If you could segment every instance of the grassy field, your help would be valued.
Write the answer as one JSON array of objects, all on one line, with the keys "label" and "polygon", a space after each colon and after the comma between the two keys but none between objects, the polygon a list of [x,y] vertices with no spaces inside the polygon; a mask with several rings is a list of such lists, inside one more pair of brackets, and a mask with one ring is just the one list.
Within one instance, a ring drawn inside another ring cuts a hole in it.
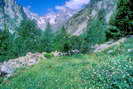
[{"label": "grassy field", "polygon": [[[66,56],[62,57],[53,57],[49,59],[42,60],[39,64],[34,65],[34,66],[21,69],[18,69],[15,75],[12,77],[8,79],[4,79],[2,83],[0,85],[0,89],[133,89],[133,61],[126,51],[127,49],[127,45],[131,46],[133,42],[133,39],[129,39],[128,41],[121,45],[110,48],[104,52],[93,54],[88,54],[82,55],[84,54],[75,55],[70,57]],[[112,50],[112,52],[110,53],[106,53],[110,50]]]}]

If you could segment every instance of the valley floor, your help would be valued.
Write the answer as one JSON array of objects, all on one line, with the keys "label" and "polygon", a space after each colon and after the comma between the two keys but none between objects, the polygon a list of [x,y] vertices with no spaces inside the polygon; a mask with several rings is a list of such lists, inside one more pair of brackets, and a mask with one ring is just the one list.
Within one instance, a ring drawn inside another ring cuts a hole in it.
[{"label": "valley floor", "polygon": [[103,52],[96,53],[83,55],[84,54],[75,55],[70,57],[66,56],[62,57],[53,57],[48,59],[42,60],[41,60],[39,64],[36,64],[31,67],[29,67],[18,69],[16,73],[11,78],[7,79],[1,79],[2,83],[0,85],[0,89],[133,89],[133,61],[132,57],[130,57],[126,51],[128,50],[126,45],[132,45],[133,41],[133,39],[129,39],[128,41],[118,46],[115,46],[106,50]]}]

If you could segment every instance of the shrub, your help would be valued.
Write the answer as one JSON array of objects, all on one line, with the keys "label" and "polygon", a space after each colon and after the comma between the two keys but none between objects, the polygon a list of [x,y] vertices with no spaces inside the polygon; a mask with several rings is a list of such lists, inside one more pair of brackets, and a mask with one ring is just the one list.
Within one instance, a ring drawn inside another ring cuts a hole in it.
[{"label": "shrub", "polygon": [[39,51],[41,51],[44,52],[42,51],[48,52],[52,52],[54,50],[53,47],[53,43],[54,33],[52,32],[52,28],[50,24],[48,23],[46,28],[44,32],[43,30],[39,40],[39,47],[41,48],[37,48],[41,50]]},{"label": "shrub", "polygon": [[83,85],[93,85],[95,89],[99,88],[100,89],[132,89],[133,87],[133,65],[132,61],[128,61],[126,60],[127,58],[123,56],[119,56],[121,57],[118,57],[114,60],[104,62],[103,65],[95,66],[94,65],[92,69],[82,71],[80,75],[81,75],[81,79],[84,81]]},{"label": "shrub", "polygon": [[129,56],[129,59],[133,60],[133,44],[132,46],[133,41],[133,37],[129,38],[124,44],[125,52],[125,54]]},{"label": "shrub", "polygon": [[45,52],[43,53],[44,57],[49,58],[53,57],[54,55],[51,53],[47,53]]},{"label": "shrub", "polygon": [[60,32],[59,30],[56,34],[56,36],[54,40],[54,49],[58,51],[65,52],[66,52],[72,49],[71,39],[71,35],[69,35],[64,27],[63,26],[60,30]]},{"label": "shrub", "polygon": [[38,35],[40,35],[40,32],[38,28],[36,23],[34,21],[28,20],[23,20],[20,25],[16,30],[17,31],[17,35],[20,37],[23,37],[25,39],[30,38],[34,38]]},{"label": "shrub", "polygon": [[103,22],[103,21],[97,18],[93,20],[92,21],[92,22],[88,24],[87,30],[86,30],[85,34],[82,35],[83,41],[82,42],[82,46],[81,44],[82,48],[81,46],[83,52],[86,52],[87,50],[87,52],[91,50],[92,46],[97,45],[95,44],[100,44],[106,41],[106,33],[105,35],[106,26]]},{"label": "shrub", "polygon": [[29,20],[25,20],[23,21],[22,21],[20,25],[16,30],[16,32],[12,34],[10,33],[8,27],[7,29],[6,25],[4,30],[0,32],[0,59],[1,59],[0,61],[4,61],[10,59],[15,58],[17,57],[26,55],[26,53],[31,52],[37,52],[39,47],[38,44],[38,38],[40,35],[40,31],[35,23],[35,22]]},{"label": "shrub", "polygon": [[7,27],[5,27],[3,31],[0,31],[0,62],[6,60],[10,58],[12,58],[11,54],[10,56],[11,52],[12,42],[13,38],[12,40],[12,35],[9,31]]},{"label": "shrub", "polygon": [[107,36],[108,40],[109,38],[118,39],[121,37],[131,34],[133,34],[133,29],[132,31],[133,27],[133,12],[132,8],[133,4],[131,0],[118,0],[117,7],[117,8],[113,15],[112,14],[112,18],[110,20],[110,24],[109,31],[107,31]]}]

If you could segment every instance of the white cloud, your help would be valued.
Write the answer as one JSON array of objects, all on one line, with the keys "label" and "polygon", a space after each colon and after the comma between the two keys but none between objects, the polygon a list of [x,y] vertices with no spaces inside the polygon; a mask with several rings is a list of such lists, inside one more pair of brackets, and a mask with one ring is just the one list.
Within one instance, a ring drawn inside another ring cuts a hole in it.
[{"label": "white cloud", "polygon": [[66,7],[62,6],[56,6],[55,9],[63,11],[67,10],[66,9]]},{"label": "white cloud", "polygon": [[64,10],[68,8],[68,9],[75,10],[81,9],[82,7],[90,2],[90,0],[71,0],[67,1],[63,6],[56,6],[56,9],[59,10]]}]

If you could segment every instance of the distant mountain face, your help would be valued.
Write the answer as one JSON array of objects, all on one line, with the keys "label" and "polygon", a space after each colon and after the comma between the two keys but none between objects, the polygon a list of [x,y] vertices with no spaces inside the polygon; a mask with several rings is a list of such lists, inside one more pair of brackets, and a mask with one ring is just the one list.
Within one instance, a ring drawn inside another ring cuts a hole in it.
[{"label": "distant mountain face", "polygon": [[32,20],[35,20],[36,21],[39,28],[44,29],[46,28],[47,23],[51,23],[50,24],[53,29],[53,30],[57,30],[61,28],[70,18],[71,17],[77,12],[79,11],[77,10],[66,9],[61,11],[55,12],[50,12],[47,14],[43,16],[40,16],[30,11],[29,9],[25,8],[24,7],[24,11],[28,17],[29,18]]},{"label": "distant mountain face", "polygon": [[22,7],[16,4],[17,3],[13,0],[0,0],[0,30],[1,30],[5,27],[3,26],[7,26],[10,30],[10,32],[13,32],[15,27],[19,26],[20,22],[24,19],[26,19],[26,16],[24,12]]},{"label": "distant mountain face", "polygon": [[30,19],[36,21],[39,28],[43,30],[46,28],[47,23],[50,23],[53,29],[54,30],[59,29],[75,12],[76,11],[73,11],[69,9],[63,10],[65,11],[54,13],[56,12],[49,13],[44,16],[40,16],[34,13],[33,13],[28,9],[21,6],[17,4],[15,0],[0,0],[0,30],[1,30],[5,27],[3,26],[9,27],[7,28],[11,31],[9,32],[14,32],[16,27],[18,27],[20,24],[22,20],[26,19]]},{"label": "distant mountain face", "polygon": [[36,21],[37,24],[40,29],[44,30],[46,27],[48,22],[49,24],[50,22],[50,24],[54,31],[55,31],[61,28],[73,15],[79,11],[80,10],[75,10],[68,8],[66,8],[62,10],[55,12],[50,12],[47,14],[43,16],[40,16],[35,13],[32,12],[28,9],[19,5],[14,1],[16,0],[0,0],[0,30],[1,30],[5,27],[3,26],[7,26],[10,31],[10,32],[14,32],[16,27],[18,27],[20,24],[22,20],[26,19],[30,19]]},{"label": "distant mountain face", "polygon": [[43,16],[40,16],[34,13],[33,13],[28,9],[16,4],[15,0],[0,0],[0,29],[3,29],[5,25],[9,28],[11,32],[13,32],[15,28],[19,26],[21,21],[25,19],[29,19],[34,20],[37,22],[38,27],[42,29],[43,31],[46,27],[47,23],[51,23],[50,24],[55,32],[63,26],[65,27],[68,32],[74,35],[79,35],[85,31],[87,27],[87,26],[92,20],[93,19],[98,17],[100,12],[101,13],[104,14],[105,21],[107,24],[109,20],[111,15],[112,15],[114,10],[115,10],[117,0],[90,0],[89,4],[86,7],[79,11],[80,10],[73,10],[69,8],[56,12],[51,12]]},{"label": "distant mountain face", "polygon": [[100,16],[100,14],[102,14],[104,19],[104,22],[108,24],[109,21],[112,15],[115,10],[117,4],[117,0],[91,0],[89,4],[83,9],[69,19],[67,23],[65,25],[66,30],[70,33],[73,33],[73,35],[79,35],[84,32],[87,28],[88,24],[94,19]]}]

